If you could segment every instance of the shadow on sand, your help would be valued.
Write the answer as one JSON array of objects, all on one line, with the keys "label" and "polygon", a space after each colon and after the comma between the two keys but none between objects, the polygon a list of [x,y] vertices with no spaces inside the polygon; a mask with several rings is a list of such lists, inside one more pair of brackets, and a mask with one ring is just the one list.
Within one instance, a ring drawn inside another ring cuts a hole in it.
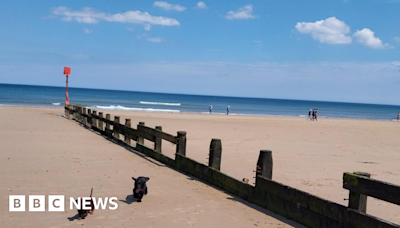
[{"label": "shadow on sand", "polygon": [[296,228],[306,228],[306,226],[304,226],[296,222],[286,218],[283,216],[277,214],[247,201],[238,197],[231,195],[231,197],[227,197],[226,199],[238,202],[243,204],[266,215],[274,218],[284,223]]},{"label": "shadow on sand", "polygon": [[119,200],[119,201],[127,204],[131,204],[138,201],[138,199],[135,199],[133,196],[133,194],[129,195],[127,195],[125,200]]},{"label": "shadow on sand", "polygon": [[[102,137],[110,142],[120,146],[132,153],[158,166],[163,167],[168,167],[164,164],[155,162],[154,160],[148,158],[148,156],[135,150],[124,144],[123,143],[104,135],[97,130],[90,128],[86,126],[81,123],[77,122],[79,125],[92,132]],[[134,147],[136,146],[132,145],[130,146]],[[133,142],[134,144],[134,139]]]},{"label": "shadow on sand", "polygon": [[[243,199],[233,195],[219,188],[212,185],[208,184],[201,180],[195,177],[191,176],[173,168],[170,168],[188,177],[187,180],[198,181],[208,186],[210,186],[223,192],[229,195],[226,199],[238,202],[243,204],[253,209],[266,215],[276,219],[284,223],[296,228],[307,228],[300,224],[275,213],[247,201]],[[169,167],[166,165],[161,163],[161,164],[157,163],[150,159],[145,155],[115,140],[103,135],[99,132],[92,129],[80,123],[78,124],[83,127],[101,136],[107,140],[115,144],[123,147],[127,150],[140,157],[158,166],[165,167]],[[133,194],[127,196],[125,200],[119,200],[119,201],[127,204],[131,204],[138,201],[138,199],[133,198]],[[72,221],[78,218],[78,214],[72,218],[68,218]]]},{"label": "shadow on sand", "polygon": [[78,219],[79,218],[79,214],[74,215],[76,216],[70,217],[68,219],[69,221],[73,221]]}]

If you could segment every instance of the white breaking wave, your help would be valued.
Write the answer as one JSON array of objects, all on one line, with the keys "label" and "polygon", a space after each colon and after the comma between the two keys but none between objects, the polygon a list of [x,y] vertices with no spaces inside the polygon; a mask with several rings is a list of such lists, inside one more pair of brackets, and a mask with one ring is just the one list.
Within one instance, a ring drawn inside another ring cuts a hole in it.
[{"label": "white breaking wave", "polygon": [[0,104],[0,106],[9,107],[19,107],[17,105],[5,104]]},{"label": "white breaking wave", "polygon": [[177,113],[181,112],[179,110],[163,109],[142,108],[134,108],[126,107],[118,105],[117,106],[113,105],[109,105],[111,106],[95,106],[93,107],[99,109],[112,110],[129,111],[137,111],[154,112],[164,112]]},{"label": "white breaking wave", "polygon": [[181,106],[181,103],[166,103],[158,102],[154,102],[140,101],[139,103],[143,104],[154,105],[160,105],[175,106]]},{"label": "white breaking wave", "polygon": [[52,105],[60,105],[62,103],[52,103]]}]

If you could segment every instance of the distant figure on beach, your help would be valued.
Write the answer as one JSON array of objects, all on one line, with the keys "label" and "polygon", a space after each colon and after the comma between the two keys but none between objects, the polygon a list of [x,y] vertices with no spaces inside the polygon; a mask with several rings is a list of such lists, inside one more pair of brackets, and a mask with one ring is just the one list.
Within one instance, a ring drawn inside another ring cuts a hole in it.
[{"label": "distant figure on beach", "polygon": [[316,109],[315,112],[315,119],[317,122],[318,114],[318,109]]},{"label": "distant figure on beach", "polygon": [[209,107],[209,112],[211,115],[213,107],[211,104]]},{"label": "distant figure on beach", "polygon": [[312,110],[313,109],[310,109],[308,115],[308,119],[311,120]]},{"label": "distant figure on beach", "polygon": [[230,111],[230,106],[228,106],[227,109],[227,115],[229,115]]},{"label": "distant figure on beach", "polygon": [[400,121],[400,113],[398,113],[397,118],[398,121]]},{"label": "distant figure on beach", "polygon": [[314,121],[315,119],[315,110],[317,109],[313,109],[312,112],[312,119],[310,119]]}]

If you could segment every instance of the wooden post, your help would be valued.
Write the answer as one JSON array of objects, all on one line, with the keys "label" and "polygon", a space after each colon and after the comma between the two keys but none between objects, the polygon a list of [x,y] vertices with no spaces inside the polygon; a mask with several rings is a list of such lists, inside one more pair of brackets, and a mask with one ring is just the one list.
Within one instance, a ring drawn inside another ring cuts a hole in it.
[{"label": "wooden post", "polygon": [[77,118],[76,110],[75,106],[71,106],[72,110],[72,119],[76,120]]},{"label": "wooden post", "polygon": [[69,109],[67,105],[65,105],[64,107],[65,111],[64,109],[65,115],[66,116],[64,117],[69,118]]},{"label": "wooden post", "polygon": [[77,106],[75,109],[75,113],[76,119],[75,117],[76,121],[80,122],[81,110],[80,111],[81,108]]},{"label": "wooden post", "polygon": [[88,117],[87,121],[88,123],[88,127],[91,128],[92,124],[92,110],[90,109],[88,109]]},{"label": "wooden post", "polygon": [[79,122],[82,123],[83,123],[83,117],[82,112],[83,114],[83,108],[81,107],[79,107]]},{"label": "wooden post", "polygon": [[273,166],[272,151],[268,150],[261,150],[259,156],[256,169],[256,175],[259,175],[268,179],[271,179],[272,181]]},{"label": "wooden post", "polygon": [[[156,135],[154,145],[154,149],[156,152],[160,152],[160,153],[162,152],[161,147],[162,149],[162,139],[161,137],[157,137]],[[156,126],[155,129],[161,131],[162,131],[162,126]]]},{"label": "wooden post", "polygon": [[82,110],[82,122],[84,126],[87,126],[87,117],[84,116],[87,115],[87,110],[88,109],[84,108]]},{"label": "wooden post", "polygon": [[73,105],[69,105],[70,111],[70,119],[73,119],[74,111],[74,106]]},{"label": "wooden post", "polygon": [[[131,128],[131,119],[126,119],[125,122],[125,126]],[[129,138],[126,134],[125,136],[125,144],[126,142],[129,146],[131,143],[131,138]]]},{"label": "wooden post", "polygon": [[113,128],[114,136],[115,138],[119,139],[119,132],[117,128],[118,128],[117,125],[119,125],[120,121],[120,117],[119,116],[115,116],[114,119],[114,130]]},{"label": "wooden post", "polygon": [[69,116],[68,114],[69,119],[72,119],[73,112],[72,109],[72,105],[68,105],[68,106],[69,111],[68,109]]},{"label": "wooden post", "polygon": [[93,111],[93,113],[92,118],[93,116],[92,121],[92,127],[97,128],[98,127],[97,122],[96,115],[97,117],[97,111]]},{"label": "wooden post", "polygon": [[[144,143],[144,138],[142,137],[138,137],[137,142],[138,143],[143,145]],[[145,122],[139,122],[138,126],[139,125],[145,126]]]},{"label": "wooden post", "polygon": [[[349,202],[348,206],[349,208],[357,210],[362,213],[366,213],[367,201],[367,196],[362,194],[357,193],[350,191],[349,196]],[[369,173],[361,172],[353,172],[354,174],[370,178],[371,175]]]},{"label": "wooden post", "polygon": [[[98,127],[100,130],[102,132],[104,128],[103,127],[103,122],[100,118],[98,122]],[[103,118],[103,112],[99,112],[99,117],[102,118]]]},{"label": "wooden post", "polygon": [[112,136],[112,132],[111,131],[109,122],[110,120],[110,114],[106,114],[106,118],[107,120],[105,130],[106,137],[107,136],[111,137]]},{"label": "wooden post", "polygon": [[79,107],[74,107],[74,112],[75,120],[79,122]]},{"label": "wooden post", "polygon": [[219,139],[212,139],[210,145],[209,163],[209,167],[211,167],[217,170],[220,170],[222,153],[222,149],[221,140]]},{"label": "wooden post", "polygon": [[176,153],[181,155],[186,156],[186,132],[184,131],[181,131],[177,132],[177,142]]}]

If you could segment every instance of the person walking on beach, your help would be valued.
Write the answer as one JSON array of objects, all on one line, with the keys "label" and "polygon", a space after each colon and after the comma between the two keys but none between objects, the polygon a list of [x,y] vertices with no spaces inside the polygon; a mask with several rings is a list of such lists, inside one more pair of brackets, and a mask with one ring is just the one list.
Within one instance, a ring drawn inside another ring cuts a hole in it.
[{"label": "person walking on beach", "polygon": [[316,109],[315,112],[315,119],[317,122],[318,114],[318,109]]},{"label": "person walking on beach", "polygon": [[213,107],[211,104],[209,107],[209,112],[211,115]]},{"label": "person walking on beach", "polygon": [[313,109],[310,109],[308,115],[308,119],[311,120],[312,110]]},{"label": "person walking on beach", "polygon": [[230,106],[228,106],[227,109],[227,115],[229,115],[230,111]]},{"label": "person walking on beach", "polygon": [[397,117],[397,121],[400,121],[400,113],[398,113]]},{"label": "person walking on beach", "polygon": [[315,109],[313,109],[312,112],[312,119],[314,122],[315,118]]}]

